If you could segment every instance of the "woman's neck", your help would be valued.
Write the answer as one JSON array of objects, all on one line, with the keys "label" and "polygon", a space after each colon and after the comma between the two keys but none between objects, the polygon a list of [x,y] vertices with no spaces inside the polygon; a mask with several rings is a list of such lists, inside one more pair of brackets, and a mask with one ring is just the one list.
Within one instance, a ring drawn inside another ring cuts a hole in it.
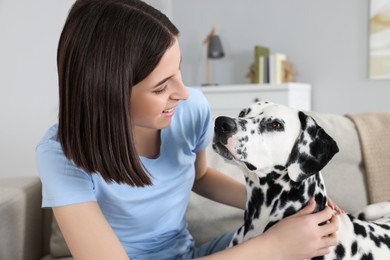
[{"label": "woman's neck", "polygon": [[161,142],[160,133],[161,130],[157,129],[153,129],[140,127],[134,127],[133,131],[134,134],[135,146],[139,155],[148,158],[153,159],[158,157],[160,153],[160,146]]}]

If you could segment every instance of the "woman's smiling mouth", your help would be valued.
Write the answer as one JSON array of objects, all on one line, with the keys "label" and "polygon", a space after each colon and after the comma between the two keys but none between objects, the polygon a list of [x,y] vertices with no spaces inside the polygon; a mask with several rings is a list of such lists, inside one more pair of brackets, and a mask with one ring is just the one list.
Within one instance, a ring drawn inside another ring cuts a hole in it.
[{"label": "woman's smiling mouth", "polygon": [[163,116],[168,116],[168,117],[173,115],[176,109],[176,107],[171,107],[173,108],[167,109],[162,111]]}]

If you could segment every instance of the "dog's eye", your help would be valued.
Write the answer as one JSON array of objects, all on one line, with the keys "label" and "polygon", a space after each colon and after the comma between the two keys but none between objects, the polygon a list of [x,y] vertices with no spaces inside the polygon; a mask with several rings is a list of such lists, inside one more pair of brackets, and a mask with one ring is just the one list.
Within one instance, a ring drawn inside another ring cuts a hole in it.
[{"label": "dog's eye", "polygon": [[283,125],[279,122],[278,121],[274,121],[270,123],[272,124],[271,125],[272,129],[277,129],[275,130],[282,129],[283,129]]}]

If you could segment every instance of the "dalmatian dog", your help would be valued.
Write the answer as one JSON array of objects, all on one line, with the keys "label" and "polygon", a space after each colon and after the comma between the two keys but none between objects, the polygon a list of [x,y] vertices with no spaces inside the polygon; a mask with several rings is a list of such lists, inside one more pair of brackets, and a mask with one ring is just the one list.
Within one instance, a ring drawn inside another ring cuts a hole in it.
[{"label": "dalmatian dog", "polygon": [[[320,172],[339,150],[336,143],[316,122],[312,117],[300,111],[278,104],[267,102],[258,102],[240,112],[238,118],[218,117],[215,121],[215,134],[213,142],[213,149],[227,161],[237,165],[243,172],[245,176],[247,193],[247,200],[244,218],[244,223],[236,232],[229,246],[236,245],[262,233],[282,219],[299,211],[314,197],[317,207],[316,211],[322,210],[327,204],[326,187]],[[390,201],[371,205],[358,217],[348,214],[337,215],[340,225],[338,233],[339,244],[326,256],[313,258],[318,259],[390,259]],[[368,222],[367,219],[376,219]]]}]

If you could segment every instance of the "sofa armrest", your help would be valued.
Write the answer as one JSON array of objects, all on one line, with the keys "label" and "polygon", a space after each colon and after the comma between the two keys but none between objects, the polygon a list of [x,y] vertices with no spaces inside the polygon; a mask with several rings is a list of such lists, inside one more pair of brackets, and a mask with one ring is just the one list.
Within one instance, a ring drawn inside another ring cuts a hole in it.
[{"label": "sofa armrest", "polygon": [[43,211],[41,208],[41,184],[39,178],[35,176],[23,177],[0,178],[0,259],[40,259],[43,254],[43,236],[42,232],[43,216]]}]

